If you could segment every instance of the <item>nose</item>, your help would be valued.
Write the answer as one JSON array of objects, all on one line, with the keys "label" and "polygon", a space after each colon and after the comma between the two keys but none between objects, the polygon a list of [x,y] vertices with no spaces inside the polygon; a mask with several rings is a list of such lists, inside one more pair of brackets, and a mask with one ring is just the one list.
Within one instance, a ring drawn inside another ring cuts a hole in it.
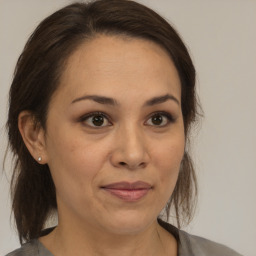
[{"label": "nose", "polygon": [[112,151],[111,160],[112,165],[119,168],[125,168],[131,170],[139,169],[140,168],[144,168],[148,165],[149,159],[148,149],[146,143],[144,133],[133,127],[128,127],[125,129],[120,129],[115,136],[114,146],[114,150]]}]

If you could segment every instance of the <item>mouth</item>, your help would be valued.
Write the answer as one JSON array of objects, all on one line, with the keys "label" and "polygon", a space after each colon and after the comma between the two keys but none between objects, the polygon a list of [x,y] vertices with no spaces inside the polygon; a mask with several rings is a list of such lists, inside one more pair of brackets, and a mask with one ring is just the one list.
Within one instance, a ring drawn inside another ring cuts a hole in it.
[{"label": "mouth", "polygon": [[114,183],[102,186],[101,189],[102,189],[107,192],[111,195],[116,197],[124,201],[130,202],[134,202],[139,200],[146,196],[148,193],[153,187],[148,183],[140,181],[139,181],[131,183],[129,182],[122,182]]}]

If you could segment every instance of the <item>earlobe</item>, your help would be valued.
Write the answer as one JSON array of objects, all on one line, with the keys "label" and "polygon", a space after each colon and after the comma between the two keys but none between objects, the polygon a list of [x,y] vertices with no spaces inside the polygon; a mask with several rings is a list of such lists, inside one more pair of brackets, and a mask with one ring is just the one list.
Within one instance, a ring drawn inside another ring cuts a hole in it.
[{"label": "earlobe", "polygon": [[43,128],[37,123],[35,121],[34,115],[29,111],[23,111],[19,114],[18,121],[18,126],[20,133],[27,148],[34,159],[41,164],[46,164],[47,162],[46,146],[45,139],[45,133]]}]

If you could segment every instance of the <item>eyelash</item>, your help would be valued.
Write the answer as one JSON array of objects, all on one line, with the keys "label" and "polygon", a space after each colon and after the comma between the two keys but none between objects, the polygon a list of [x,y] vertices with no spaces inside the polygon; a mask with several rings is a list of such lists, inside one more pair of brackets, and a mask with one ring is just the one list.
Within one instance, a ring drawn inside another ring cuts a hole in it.
[{"label": "eyelash", "polygon": [[174,123],[175,121],[174,117],[169,113],[164,111],[156,111],[158,112],[154,112],[149,115],[147,119],[147,121],[154,117],[154,116],[158,116],[158,115],[166,118],[167,119],[167,123],[164,125],[151,125],[157,128],[162,128],[167,126],[171,123]]},{"label": "eyelash", "polygon": [[[106,114],[102,112],[96,111],[98,112],[92,112],[82,116],[83,117],[79,118],[79,122],[84,123],[90,118],[93,117],[97,116],[101,116],[105,119],[106,119],[109,124],[108,125],[100,126],[86,125],[89,126],[89,127],[98,129],[112,125],[111,118]],[[164,125],[146,125],[149,126],[153,126],[157,128],[162,128],[167,126],[171,123],[174,123],[175,121],[174,117],[169,113],[164,111],[156,111],[158,112],[154,112],[149,115],[146,122],[155,116],[159,115],[160,116],[164,117],[167,119],[167,123]]]},{"label": "eyelash", "polygon": [[110,121],[111,119],[109,116],[102,112],[96,111],[98,112],[92,112],[82,116],[79,120],[79,121],[83,123],[89,119],[89,118],[97,116],[101,116],[108,121],[109,124],[110,122],[110,125],[102,126],[97,126],[99,127],[95,126],[89,125],[86,126],[92,127],[98,129],[96,128],[100,128],[112,125],[112,122]]}]

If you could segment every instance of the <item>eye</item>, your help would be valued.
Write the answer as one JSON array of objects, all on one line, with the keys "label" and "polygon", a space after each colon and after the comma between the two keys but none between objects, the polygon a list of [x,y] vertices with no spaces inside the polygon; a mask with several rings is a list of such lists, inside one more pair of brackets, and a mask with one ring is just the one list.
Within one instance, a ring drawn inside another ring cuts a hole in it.
[{"label": "eye", "polygon": [[151,117],[147,120],[146,124],[151,126],[155,126],[162,127],[167,126],[169,123],[174,121],[172,116],[169,113],[165,113],[159,112],[157,113],[156,113],[150,116]]},{"label": "eye", "polygon": [[103,113],[99,112],[94,112],[96,113],[90,113],[81,117],[80,120],[80,122],[84,123],[86,126],[95,127],[103,127],[110,126],[111,124],[108,117]]}]

